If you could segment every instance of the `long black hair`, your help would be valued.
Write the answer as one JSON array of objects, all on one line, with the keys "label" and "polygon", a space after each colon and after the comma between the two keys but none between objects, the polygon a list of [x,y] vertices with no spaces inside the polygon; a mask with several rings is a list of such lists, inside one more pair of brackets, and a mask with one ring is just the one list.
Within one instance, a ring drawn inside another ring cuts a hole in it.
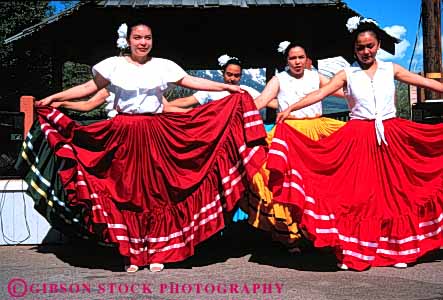
[{"label": "long black hair", "polygon": [[378,27],[376,23],[372,22],[373,21],[374,20],[370,19],[368,20],[373,20],[371,21],[360,21],[360,22],[355,30],[351,33],[352,37],[352,47],[354,47],[356,41],[359,34],[366,32],[369,32],[373,34],[379,43],[380,43],[382,30]]}]

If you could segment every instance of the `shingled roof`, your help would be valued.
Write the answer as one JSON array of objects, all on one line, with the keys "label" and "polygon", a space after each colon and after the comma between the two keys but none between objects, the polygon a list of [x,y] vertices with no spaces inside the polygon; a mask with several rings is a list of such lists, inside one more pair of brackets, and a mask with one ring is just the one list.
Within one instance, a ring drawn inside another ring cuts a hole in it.
[{"label": "shingled roof", "polygon": [[146,7],[213,7],[232,6],[242,7],[265,6],[285,6],[308,5],[317,5],[321,4],[330,5],[335,5],[341,1],[337,0],[109,0],[105,1],[100,1],[99,5],[108,6],[119,6]]}]

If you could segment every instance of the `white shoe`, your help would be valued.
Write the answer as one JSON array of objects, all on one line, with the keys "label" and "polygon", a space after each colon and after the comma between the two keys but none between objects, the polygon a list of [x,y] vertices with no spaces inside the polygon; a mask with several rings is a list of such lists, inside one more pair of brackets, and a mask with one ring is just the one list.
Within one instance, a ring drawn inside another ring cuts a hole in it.
[{"label": "white shoe", "polygon": [[342,263],[338,263],[337,266],[339,268],[342,270],[349,270],[349,267],[345,264]]},{"label": "white shoe", "polygon": [[129,266],[125,266],[125,269],[127,273],[133,273],[137,272],[139,268],[138,267],[137,265],[127,265]]},{"label": "white shoe", "polygon": [[397,263],[393,265],[395,268],[407,268],[407,264],[405,263]]},{"label": "white shoe", "polygon": [[153,263],[149,265],[149,270],[152,272],[160,272],[164,269],[164,265],[159,263]]}]

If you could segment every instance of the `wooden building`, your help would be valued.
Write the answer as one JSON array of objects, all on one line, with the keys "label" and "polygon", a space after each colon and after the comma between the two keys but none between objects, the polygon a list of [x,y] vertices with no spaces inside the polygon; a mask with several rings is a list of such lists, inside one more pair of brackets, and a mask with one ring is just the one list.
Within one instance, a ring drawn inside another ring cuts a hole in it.
[{"label": "wooden building", "polygon": [[[107,57],[117,54],[116,42],[118,26],[135,18],[145,20],[152,27],[154,40],[152,55],[171,59],[186,69],[218,69],[217,58],[224,53],[238,57],[244,62],[245,67],[266,68],[268,78],[273,74],[275,67],[283,65],[284,59],[277,51],[278,44],[285,40],[303,42],[310,50],[310,55],[313,59],[340,56],[352,61],[352,48],[349,34],[345,25],[348,18],[359,14],[339,0],[118,0],[82,1],[73,7],[24,30],[13,36],[6,39],[5,43],[13,43],[21,49],[32,49],[44,52],[52,60],[54,80],[54,91],[61,90],[62,67],[65,61],[70,61],[92,65]],[[382,46],[389,53],[395,53],[395,43],[399,41],[384,32]]]}]

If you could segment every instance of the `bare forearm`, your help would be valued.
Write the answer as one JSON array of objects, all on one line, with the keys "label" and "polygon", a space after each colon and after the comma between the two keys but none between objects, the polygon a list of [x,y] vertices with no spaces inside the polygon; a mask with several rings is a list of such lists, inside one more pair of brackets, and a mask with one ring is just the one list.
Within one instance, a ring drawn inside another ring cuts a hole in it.
[{"label": "bare forearm", "polygon": [[318,102],[322,100],[326,96],[321,90],[317,90],[307,95],[302,99],[298,102],[295,103],[288,107],[290,111],[295,111],[303,108]]},{"label": "bare forearm", "polygon": [[64,91],[55,94],[51,97],[56,101],[66,101],[80,98],[88,96],[98,90],[97,86],[93,80],[91,80],[83,84],[76,86],[73,87]]},{"label": "bare forearm", "polygon": [[266,85],[264,89],[260,95],[255,99],[255,104],[257,108],[257,109],[261,109],[269,105],[267,104],[271,103],[275,101],[278,94],[280,87],[279,81],[277,77],[275,75]]},{"label": "bare forearm", "polygon": [[443,83],[441,83],[433,79],[426,78],[419,75],[413,74],[408,74],[404,77],[407,79],[403,80],[403,81],[409,84],[418,86],[419,87],[431,90],[437,92],[443,92]]},{"label": "bare forearm", "polygon": [[172,106],[183,108],[187,108],[195,105],[198,104],[198,100],[193,96],[189,96],[189,97],[175,99],[175,100],[169,102],[168,104]]},{"label": "bare forearm", "polygon": [[254,102],[255,104],[258,110],[259,110],[267,106],[267,102],[265,98],[260,96],[258,97],[254,100]]},{"label": "bare forearm", "polygon": [[[329,82],[331,80],[323,75],[319,74],[320,84],[320,88],[326,86]],[[342,87],[339,88],[330,95],[337,97],[344,98],[345,98],[344,92]]]},{"label": "bare forearm", "polygon": [[180,82],[182,86],[192,89],[198,90],[217,91],[223,91],[227,89],[227,84],[222,83],[209,80],[208,79],[191,76],[185,76]]},{"label": "bare forearm", "polygon": [[340,89],[336,91],[331,95],[333,96],[341,98],[345,98],[344,92],[343,89]]},{"label": "bare forearm", "polygon": [[88,112],[101,105],[98,103],[97,103],[86,101],[62,101],[59,107],[62,107],[67,109],[72,110],[83,112]]},{"label": "bare forearm", "polygon": [[169,104],[168,105],[164,105],[163,112],[167,113],[168,112],[187,112],[193,109],[191,108],[185,108],[176,106]]},{"label": "bare forearm", "polygon": [[[110,95],[108,91],[104,88],[105,89],[102,89],[87,101],[64,101],[59,104],[60,107],[63,107],[72,110],[80,111],[84,112],[92,110],[96,108],[105,103],[107,98]],[[58,103],[60,102],[56,102],[54,104]]]},{"label": "bare forearm", "polygon": [[396,79],[408,84],[413,85],[424,88],[429,89],[436,92],[443,92],[443,83],[440,82],[433,79],[426,78],[417,74],[410,72],[402,67],[396,64],[394,64],[395,79]]},{"label": "bare forearm", "polygon": [[254,102],[256,106],[259,110],[265,107],[272,107],[275,105],[279,106],[278,105],[277,99],[275,98],[277,93],[270,90],[270,89],[266,89],[256,98],[255,98]]},{"label": "bare forearm", "polygon": [[426,82],[426,88],[427,88],[436,92],[443,93],[443,83],[436,80],[430,79],[429,78]]},{"label": "bare forearm", "polygon": [[271,100],[271,101],[267,103],[266,107],[274,109],[278,109],[278,100],[276,99],[275,99]]}]

